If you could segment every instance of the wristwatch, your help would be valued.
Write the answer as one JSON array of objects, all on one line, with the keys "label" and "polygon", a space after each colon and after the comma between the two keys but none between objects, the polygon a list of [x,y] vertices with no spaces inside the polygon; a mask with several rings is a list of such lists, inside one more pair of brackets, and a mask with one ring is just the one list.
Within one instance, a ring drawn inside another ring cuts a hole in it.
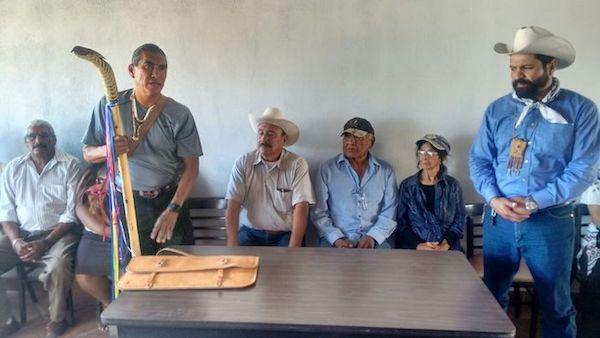
[{"label": "wristwatch", "polygon": [[181,205],[180,205],[176,203],[172,202],[168,205],[167,210],[171,211],[175,213],[179,213],[181,209]]},{"label": "wristwatch", "polygon": [[531,213],[534,213],[538,211],[539,209],[537,202],[530,196],[526,198],[525,203],[525,209]]}]

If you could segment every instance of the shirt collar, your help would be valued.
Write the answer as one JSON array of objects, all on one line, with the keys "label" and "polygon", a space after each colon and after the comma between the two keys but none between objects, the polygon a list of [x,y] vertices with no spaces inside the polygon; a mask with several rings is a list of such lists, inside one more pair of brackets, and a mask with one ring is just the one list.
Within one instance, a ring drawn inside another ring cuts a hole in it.
[{"label": "shirt collar", "polygon": [[[257,149],[255,152],[255,158],[253,164],[255,166],[261,163],[262,163],[266,162],[261,156],[259,151]],[[287,152],[285,148],[283,148],[281,154],[279,158],[276,162],[275,167],[277,167],[279,168],[282,161],[286,156],[287,154]]]},{"label": "shirt collar", "polygon": [[[369,152],[368,155],[368,167],[371,168],[380,167],[381,165],[377,159]],[[347,158],[345,157],[343,153],[339,153],[337,160],[338,165],[341,166],[341,164],[345,162],[349,167],[351,165],[350,164]]]},{"label": "shirt collar", "polygon": [[[68,160],[68,159],[64,152],[63,152],[57,148],[55,148],[55,154],[53,158],[47,163],[50,163],[54,161],[58,162],[64,162]],[[16,164],[20,165],[32,158],[31,157],[31,151],[23,156],[18,160]]]}]

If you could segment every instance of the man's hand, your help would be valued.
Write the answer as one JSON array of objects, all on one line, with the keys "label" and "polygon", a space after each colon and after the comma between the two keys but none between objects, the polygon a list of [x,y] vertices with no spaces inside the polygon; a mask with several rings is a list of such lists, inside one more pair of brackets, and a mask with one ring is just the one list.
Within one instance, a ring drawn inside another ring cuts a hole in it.
[{"label": "man's hand", "polygon": [[522,203],[517,202],[522,198],[518,198],[509,199],[501,197],[495,197],[490,201],[490,205],[495,212],[503,218],[513,222],[521,222],[528,218],[530,214],[524,207],[524,197]]},{"label": "man's hand", "polygon": [[49,247],[47,246],[45,241],[41,240],[35,240],[30,242],[26,242],[22,244],[19,252],[19,258],[24,262],[35,262],[47,251]]},{"label": "man's hand", "polygon": [[433,243],[434,245],[434,250],[439,251],[448,251],[450,248],[450,246],[446,239],[442,240],[438,245],[437,243]]},{"label": "man's hand", "polygon": [[171,240],[174,228],[179,214],[169,210],[164,210],[157,220],[151,233],[150,237],[158,243],[164,243]]},{"label": "man's hand", "polygon": [[517,213],[524,215],[530,216],[531,212],[530,211],[526,209],[526,198],[524,197],[512,197],[510,200],[518,204],[517,205],[513,210]]},{"label": "man's hand", "polygon": [[375,247],[375,241],[371,236],[365,235],[358,241],[357,246],[357,248],[366,249],[371,249]]},{"label": "man's hand", "polygon": [[334,247],[339,248],[351,248],[354,246],[344,238],[339,238],[341,239],[337,239],[334,243]]},{"label": "man's hand", "polygon": [[128,152],[129,150],[130,145],[130,141],[131,139],[127,136],[118,135],[113,137],[114,145],[114,146],[117,156]]},{"label": "man's hand", "polygon": [[21,238],[17,240],[14,243],[13,249],[15,252],[19,257],[24,256],[28,251],[25,249],[25,245],[28,243],[26,241]]}]

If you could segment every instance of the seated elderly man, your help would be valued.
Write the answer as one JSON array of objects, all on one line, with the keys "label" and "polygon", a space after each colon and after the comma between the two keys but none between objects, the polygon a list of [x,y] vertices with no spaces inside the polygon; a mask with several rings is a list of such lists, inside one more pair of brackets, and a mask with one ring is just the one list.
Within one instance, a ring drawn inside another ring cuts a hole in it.
[{"label": "seated elderly man", "polygon": [[396,227],[397,192],[394,172],[390,165],[372,155],[370,151],[375,141],[375,132],[370,122],[362,118],[356,117],[346,122],[343,128],[342,137],[343,153],[336,156],[321,165],[315,183],[317,202],[311,213],[311,219],[319,231],[321,247],[352,248],[391,248],[387,240]]},{"label": "seated elderly man", "polygon": [[228,246],[246,245],[263,246],[283,246],[298,247],[302,245],[307,223],[309,204],[315,203],[306,160],[287,150],[283,146],[292,146],[299,138],[299,129],[294,123],[284,118],[282,112],[276,108],[267,108],[260,118],[249,115],[251,126],[257,134],[257,149],[240,157],[234,164],[226,195],[228,202],[226,214],[227,240]]},{"label": "seated elderly man", "polygon": [[[73,262],[78,236],[71,230],[76,222],[75,209],[75,191],[80,172],[80,163],[76,158],[55,148],[56,138],[53,128],[47,121],[35,120],[27,128],[25,142],[29,152],[9,162],[3,172],[0,187],[0,219],[4,233],[0,237],[0,274],[12,269],[19,261],[39,264],[44,268],[39,277],[49,295],[49,322],[46,327],[47,337],[54,337],[62,334],[66,329],[66,299],[73,280]],[[11,315],[8,299],[2,285],[0,285],[0,323],[0,333],[7,335],[19,329],[19,324]]]}]

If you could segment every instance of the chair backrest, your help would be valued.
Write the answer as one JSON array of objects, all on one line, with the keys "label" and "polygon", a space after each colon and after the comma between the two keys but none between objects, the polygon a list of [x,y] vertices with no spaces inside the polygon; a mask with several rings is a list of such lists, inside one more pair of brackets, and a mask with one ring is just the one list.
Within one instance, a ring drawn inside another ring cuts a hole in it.
[{"label": "chair backrest", "polygon": [[579,235],[580,240],[575,242],[575,253],[577,253],[581,247],[581,243],[586,233],[588,227],[591,222],[591,217],[588,210],[587,205],[583,204],[576,204],[574,212],[574,217],[575,227],[576,231]]},{"label": "chair backrest", "polygon": [[484,203],[472,203],[465,205],[467,215],[466,230],[466,247],[467,245],[466,253],[467,259],[474,255],[473,254],[482,252],[483,246],[483,219]]},{"label": "chair backrest", "polygon": [[221,198],[190,198],[188,201],[194,232],[194,244],[199,245],[226,245],[226,240],[225,214],[227,203],[226,199]]}]

